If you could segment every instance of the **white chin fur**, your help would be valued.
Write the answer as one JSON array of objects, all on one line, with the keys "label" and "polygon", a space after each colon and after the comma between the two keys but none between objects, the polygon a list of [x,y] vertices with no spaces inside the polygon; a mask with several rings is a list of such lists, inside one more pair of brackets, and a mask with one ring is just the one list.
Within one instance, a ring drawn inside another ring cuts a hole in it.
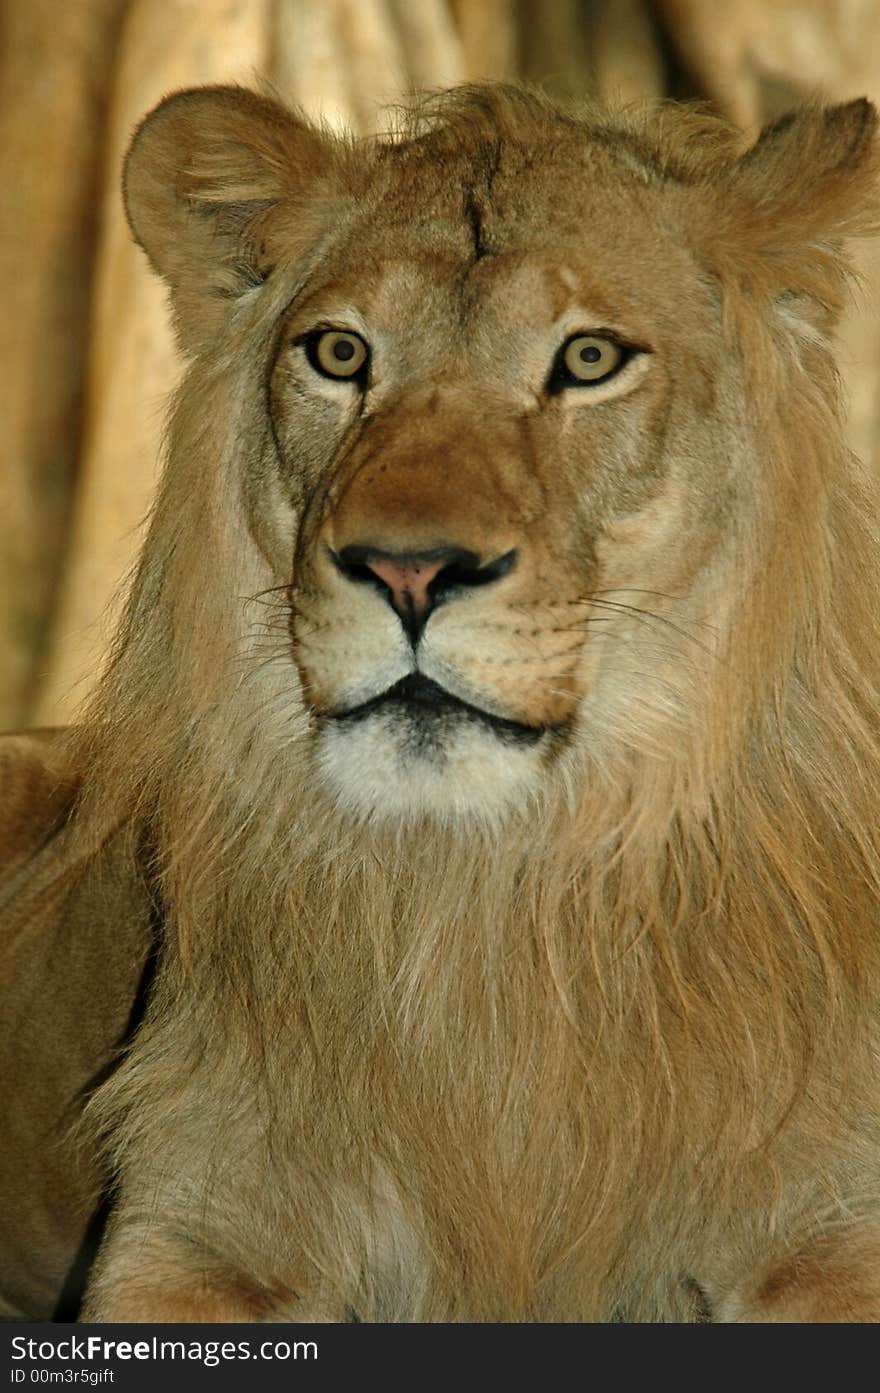
[{"label": "white chin fur", "polygon": [[477,822],[494,823],[515,809],[521,809],[540,789],[542,778],[541,742],[531,746],[508,741],[476,722],[456,721],[435,738],[420,739],[395,712],[378,712],[355,722],[328,722],[318,737],[318,762],[323,779],[341,809],[360,820],[399,823],[427,817],[443,823]]}]

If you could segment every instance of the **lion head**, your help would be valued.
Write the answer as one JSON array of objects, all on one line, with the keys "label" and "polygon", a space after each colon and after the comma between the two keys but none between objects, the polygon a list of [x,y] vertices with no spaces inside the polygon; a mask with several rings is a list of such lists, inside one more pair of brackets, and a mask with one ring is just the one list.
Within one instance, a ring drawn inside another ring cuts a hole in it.
[{"label": "lion head", "polygon": [[122,1206],[90,1308],[107,1318],[172,1309],[157,1293],[172,1280],[185,1310],[241,1312],[241,1304],[195,1305],[187,1275],[201,1242],[227,1293],[243,1271],[258,1292],[321,1289],[328,1308],[420,1318],[591,1318],[623,1310],[653,1319],[684,1272],[719,1312],[743,1310],[828,1216],[876,1189],[876,1000],[878,695],[876,485],[846,452],[830,337],[848,285],[843,243],[874,220],[875,114],[866,102],[802,111],[769,127],[749,150],[724,122],[672,106],[622,115],[564,109],[528,89],[468,88],[417,107],[388,139],[337,140],[256,94],[218,87],[167,99],[135,133],[124,190],[133,232],[167,285],[188,372],[170,423],[167,469],[114,661],[83,731],[86,811],[149,829],[166,923],[151,1013],[126,1064],[97,1097],[122,1176]]},{"label": "lion head", "polygon": [[[183,344],[196,358],[178,426],[204,439],[198,484],[169,480],[161,518],[212,503],[227,516],[197,523],[206,594],[232,576],[223,628],[244,662],[256,620],[215,529],[237,514],[250,591],[277,594],[262,683],[265,739],[284,749],[293,707],[309,725],[315,767],[341,808],[367,819],[489,818],[582,783],[585,763],[608,768],[622,750],[662,761],[689,752],[750,664],[769,608],[779,636],[760,681],[772,683],[776,656],[788,655],[822,545],[817,529],[830,485],[811,434],[836,429],[818,414],[836,411],[825,332],[842,290],[831,241],[855,217],[873,116],[864,102],[778,125],[743,157],[722,123],[664,112],[649,123],[585,122],[526,92],[466,93],[420,114],[399,139],[354,146],[320,134],[270,102],[243,91],[210,89],[173,97],[141,127],[128,160],[125,200],[134,232],[169,285]],[[732,352],[732,319],[744,330]]]}]

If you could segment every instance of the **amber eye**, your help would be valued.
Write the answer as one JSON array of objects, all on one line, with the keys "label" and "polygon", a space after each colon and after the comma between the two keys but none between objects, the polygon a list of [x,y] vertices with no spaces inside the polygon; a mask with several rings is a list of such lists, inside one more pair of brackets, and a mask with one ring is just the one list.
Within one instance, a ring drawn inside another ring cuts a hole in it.
[{"label": "amber eye", "polygon": [[569,384],[596,383],[612,375],[626,360],[626,351],[614,340],[598,335],[581,335],[572,336],[562,347],[560,364],[562,381]]},{"label": "amber eye", "polygon": [[307,342],[308,357],[313,367],[327,377],[342,379],[354,378],[361,372],[368,359],[368,346],[358,335],[346,331],[328,330],[314,335]]}]

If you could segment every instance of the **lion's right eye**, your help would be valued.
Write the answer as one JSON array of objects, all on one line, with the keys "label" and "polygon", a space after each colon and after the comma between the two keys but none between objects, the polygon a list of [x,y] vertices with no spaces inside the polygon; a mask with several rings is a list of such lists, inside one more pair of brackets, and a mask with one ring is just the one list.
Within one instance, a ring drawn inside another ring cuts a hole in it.
[{"label": "lion's right eye", "polygon": [[325,330],[311,335],[305,340],[306,354],[312,367],[324,376],[335,379],[353,379],[360,375],[367,364],[369,356],[368,346],[360,336],[349,331]]},{"label": "lion's right eye", "polygon": [[554,367],[552,385],[558,388],[569,386],[589,386],[598,384],[611,377],[622,367],[632,354],[615,339],[602,334],[575,334],[563,344]]}]

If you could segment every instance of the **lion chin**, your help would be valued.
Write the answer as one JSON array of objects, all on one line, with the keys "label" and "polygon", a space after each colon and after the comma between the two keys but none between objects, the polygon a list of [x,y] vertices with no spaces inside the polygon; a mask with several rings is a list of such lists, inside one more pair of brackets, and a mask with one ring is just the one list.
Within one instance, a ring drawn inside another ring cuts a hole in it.
[{"label": "lion chin", "polygon": [[470,821],[495,824],[510,812],[527,806],[540,791],[550,731],[500,717],[458,698],[430,679],[415,672],[370,700],[326,721],[318,736],[318,759],[321,776],[341,809],[358,820],[389,823],[426,819],[447,823]]}]

